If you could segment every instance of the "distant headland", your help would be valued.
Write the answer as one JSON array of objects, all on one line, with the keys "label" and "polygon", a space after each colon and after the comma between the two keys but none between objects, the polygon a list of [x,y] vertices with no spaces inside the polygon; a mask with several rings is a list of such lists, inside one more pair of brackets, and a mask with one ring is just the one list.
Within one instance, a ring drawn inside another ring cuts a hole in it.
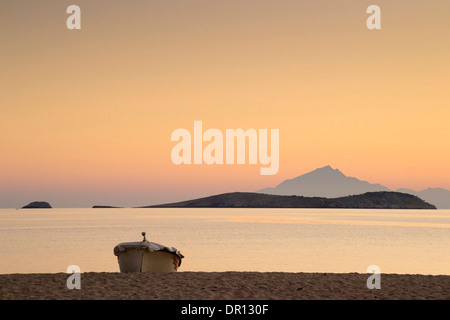
[{"label": "distant headland", "polygon": [[429,203],[431,203],[439,209],[446,209],[450,208],[450,190],[446,190],[442,188],[430,188],[420,191],[416,191],[409,189],[402,189],[392,190],[387,187],[380,184],[373,184],[354,177],[347,176],[338,169],[334,169],[329,165],[319,168],[296,177],[283,181],[274,187],[269,187],[255,191],[259,193],[288,196],[293,195],[311,197],[320,197],[331,198],[344,197],[350,195],[357,195],[369,192],[393,191],[415,195]]},{"label": "distant headland", "polygon": [[22,209],[33,209],[48,208],[52,208],[50,204],[48,202],[42,201],[34,201],[36,202],[32,202],[27,205],[22,207]]},{"label": "distant headland", "polygon": [[238,192],[221,194],[208,197],[185,201],[174,203],[146,206],[142,208],[211,208],[350,208],[373,209],[436,209],[435,206],[424,201],[416,196],[404,193],[383,191],[381,192],[369,192],[358,195],[354,195],[336,198],[313,197],[293,196],[285,196],[246,192]]}]

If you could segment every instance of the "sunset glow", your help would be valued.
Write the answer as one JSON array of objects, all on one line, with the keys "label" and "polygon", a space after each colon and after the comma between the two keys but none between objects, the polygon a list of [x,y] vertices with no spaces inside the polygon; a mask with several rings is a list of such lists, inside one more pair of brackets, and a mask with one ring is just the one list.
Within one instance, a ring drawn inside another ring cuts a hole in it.
[{"label": "sunset glow", "polygon": [[[383,11],[382,30],[368,31],[365,24],[368,1],[255,1],[132,1],[76,1],[83,11],[82,30],[68,31],[65,25],[67,3],[56,1],[17,1],[0,3],[1,122],[0,131],[0,207],[18,207],[35,200],[46,200],[58,207],[80,207],[100,204],[135,206],[155,204],[232,191],[252,191],[268,187],[326,165],[338,168],[347,175],[395,189],[403,187],[418,190],[430,187],[450,188],[450,41],[450,1],[403,1],[376,1]],[[279,129],[279,169],[276,175],[260,175],[260,165],[175,165],[171,160],[171,133],[178,128],[193,130],[194,120],[200,120],[206,128]]]}]

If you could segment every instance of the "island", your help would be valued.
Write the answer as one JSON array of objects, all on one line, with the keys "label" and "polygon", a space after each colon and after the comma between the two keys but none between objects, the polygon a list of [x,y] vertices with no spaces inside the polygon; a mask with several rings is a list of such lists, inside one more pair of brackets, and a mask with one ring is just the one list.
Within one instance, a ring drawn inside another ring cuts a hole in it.
[{"label": "island", "polygon": [[222,194],[180,202],[140,207],[143,208],[349,208],[372,209],[437,209],[434,205],[428,203],[416,196],[409,194],[397,192],[382,192],[368,192],[363,194],[334,198],[314,197],[292,196],[286,196],[247,192],[238,192]]},{"label": "island", "polygon": [[27,205],[22,207],[22,209],[35,209],[48,208],[52,208],[50,204],[48,202],[42,201],[34,201],[36,202],[32,202]]},{"label": "island", "polygon": [[91,207],[94,208],[123,208],[121,207],[112,206],[102,205],[95,205]]}]

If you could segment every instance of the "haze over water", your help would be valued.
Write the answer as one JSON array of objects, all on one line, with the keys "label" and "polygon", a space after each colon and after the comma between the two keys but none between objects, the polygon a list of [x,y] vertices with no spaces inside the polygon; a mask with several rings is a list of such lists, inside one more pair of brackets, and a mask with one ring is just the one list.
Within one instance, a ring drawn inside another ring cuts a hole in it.
[{"label": "haze over water", "polygon": [[117,260],[113,253],[114,246],[121,242],[138,241],[142,240],[140,233],[146,231],[148,240],[179,249],[185,256],[178,272],[189,271],[330,272],[339,273],[355,272],[365,273],[369,265],[378,265],[383,273],[436,274],[450,275],[450,210],[302,209],[155,209],[78,209],[38,209],[28,210],[0,209],[0,273],[43,273],[66,272],[68,265],[78,265],[82,272],[119,272]]}]

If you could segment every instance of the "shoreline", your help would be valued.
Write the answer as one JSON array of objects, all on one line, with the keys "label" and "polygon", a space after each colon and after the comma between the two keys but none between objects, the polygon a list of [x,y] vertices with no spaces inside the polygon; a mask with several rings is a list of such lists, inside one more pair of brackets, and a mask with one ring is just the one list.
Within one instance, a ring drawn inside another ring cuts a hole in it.
[{"label": "shoreline", "polygon": [[0,274],[0,300],[450,300],[450,275],[388,274],[381,274],[381,289],[368,289],[366,283],[371,274],[347,273],[295,273],[273,272],[193,272],[187,271],[174,273],[133,273],[105,272],[89,272],[80,274],[81,289],[67,289],[66,282],[70,275],[66,273],[56,273]]}]

